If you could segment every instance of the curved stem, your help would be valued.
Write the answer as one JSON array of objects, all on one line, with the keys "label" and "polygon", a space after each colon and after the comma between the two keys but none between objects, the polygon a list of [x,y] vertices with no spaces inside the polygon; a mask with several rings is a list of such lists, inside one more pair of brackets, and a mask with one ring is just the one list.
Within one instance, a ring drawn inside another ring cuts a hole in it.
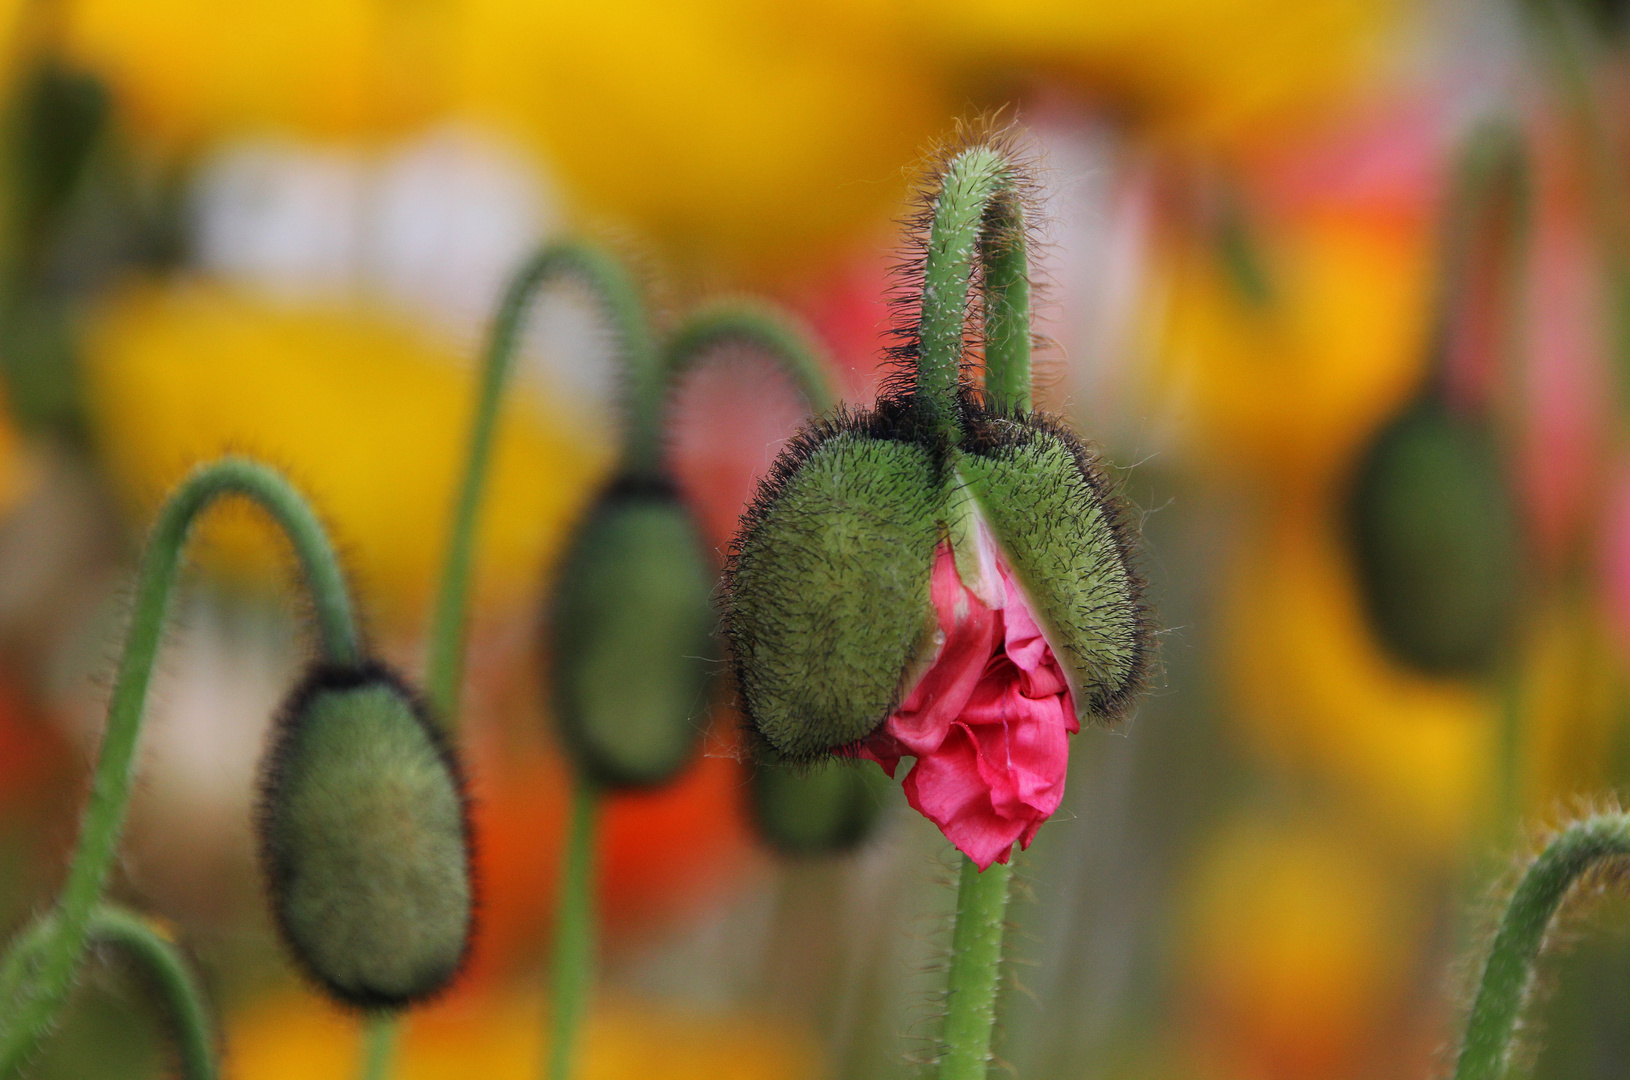
[{"label": "curved stem", "polygon": [[1532,981],[1535,961],[1557,908],[1578,878],[1607,860],[1630,857],[1630,814],[1605,814],[1574,823],[1562,830],[1527,868],[1505,912],[1482,975],[1454,1076],[1455,1080],[1499,1080],[1509,1061],[1517,1021]]},{"label": "curved stem", "polygon": [[[997,148],[978,144],[958,154],[947,167],[934,202],[924,269],[924,278],[917,336],[917,396],[950,442],[959,442],[960,428],[956,419],[956,398],[960,384],[969,288],[976,259],[985,249],[1015,251],[1023,258],[1023,243],[1003,243],[990,236],[992,226],[1008,231],[1018,215],[1011,168]],[[1012,289],[1013,277],[1008,273],[996,306],[1006,312],[1020,295]],[[1011,333],[1004,332],[1001,349],[1011,346]],[[1003,206],[994,214],[989,213],[998,202]],[[1009,327],[1005,317],[999,325]]]},{"label": "curved stem", "polygon": [[362,1080],[382,1080],[389,1075],[399,1036],[399,1018],[395,1012],[372,1014],[367,1018],[362,1059],[359,1075]]},{"label": "curved stem", "polygon": [[53,934],[39,947],[37,962],[11,1002],[0,1001],[0,1008],[9,1007],[0,1036],[0,1077],[14,1075],[65,1001],[84,951],[89,921],[101,898],[122,831],[134,776],[135,757],[149,686],[184,545],[196,517],[221,496],[235,494],[251,498],[270,514],[292,543],[315,608],[323,653],[330,663],[349,664],[360,660],[361,648],[349,596],[338,559],[319,520],[305,499],[275,470],[246,458],[225,458],[196,470],[170,495],[152,530],[139,572],[132,617],[112,691],[92,789],[68,877],[57,906]]},{"label": "curved stem", "polygon": [[1022,205],[1017,198],[1010,196],[994,203],[988,216],[991,226],[981,247],[984,270],[984,338],[985,390],[993,405],[1005,411],[1028,411],[1031,407],[1031,338],[1030,305],[1031,289]]},{"label": "curved stem", "polygon": [[564,277],[577,281],[588,289],[615,332],[625,368],[626,468],[637,475],[650,475],[657,469],[660,452],[660,417],[665,388],[639,287],[620,264],[600,248],[575,240],[548,244],[525,263],[512,279],[497,311],[483,363],[466,461],[453,514],[451,532],[429,636],[426,688],[428,698],[447,726],[456,726],[467,626],[467,608],[478,514],[493,451],[499,409],[533,302],[542,289]]},{"label": "curved stem", "polygon": [[711,350],[735,343],[765,353],[795,384],[813,413],[823,413],[836,405],[836,398],[808,334],[771,306],[749,301],[724,301],[692,313],[670,339],[665,350],[663,365],[666,385],[672,385]]},{"label": "curved stem", "polygon": [[158,928],[134,913],[116,907],[101,906],[92,914],[87,931],[90,940],[113,945],[123,950],[138,964],[157,990],[174,1028],[183,1080],[214,1080],[219,1071],[215,1053],[212,1029],[200,987],[176,944]]},{"label": "curved stem", "polygon": [[1011,866],[997,862],[981,873],[972,861],[964,857],[960,876],[939,1072],[939,1080],[983,1080],[987,1073],[994,1022]]},{"label": "curved stem", "polygon": [[562,879],[555,944],[552,1037],[549,1049],[548,1080],[568,1080],[572,1073],[578,1028],[587,1009],[587,999],[593,977],[595,938],[594,906],[595,840],[600,793],[590,779],[577,777],[569,839]]}]

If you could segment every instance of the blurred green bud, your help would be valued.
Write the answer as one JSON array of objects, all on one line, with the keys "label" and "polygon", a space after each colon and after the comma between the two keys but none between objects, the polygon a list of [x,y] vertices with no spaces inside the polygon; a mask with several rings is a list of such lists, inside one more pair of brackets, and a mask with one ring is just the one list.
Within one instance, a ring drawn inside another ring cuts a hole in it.
[{"label": "blurred green bud", "polygon": [[780,853],[792,856],[835,854],[852,850],[869,837],[884,806],[884,791],[893,784],[881,770],[862,763],[830,762],[811,769],[766,761],[756,764],[750,778],[751,816],[764,842]]},{"label": "blurred green bud", "polygon": [[1413,667],[1431,674],[1475,674],[1487,670],[1508,640],[1516,614],[1520,557],[1516,516],[1492,438],[1483,426],[1457,414],[1435,395],[1427,395],[1384,427],[1364,454],[1351,490],[1349,517],[1361,592],[1375,631],[1390,652]]},{"label": "blurred green bud", "polygon": [[475,904],[468,811],[460,769],[441,732],[406,686],[384,667],[372,664],[356,669],[316,667],[296,690],[277,721],[262,772],[257,821],[262,858],[277,922],[299,965],[337,1000],[361,1008],[402,1007],[444,989],[462,965],[471,937]]},{"label": "blurred green bud", "polygon": [[988,528],[1006,564],[1021,583],[1068,681],[1081,719],[1109,720],[1120,717],[1146,674],[1149,633],[1121,506],[1091,453],[1058,423],[1038,413],[1000,414],[968,398],[961,401],[961,445],[949,447],[920,416],[913,398],[883,399],[876,410],[841,414],[803,431],[784,451],[745,516],[727,571],[727,629],[747,721],[775,752],[794,762],[809,762],[864,739],[885,722],[935,657],[940,644],[929,588],[937,548],[951,542],[965,586],[977,590],[978,560],[962,555],[970,529]]},{"label": "blurred green bud", "polygon": [[668,483],[625,479],[613,484],[599,499],[580,526],[561,565],[549,612],[546,662],[550,670],[554,710],[567,747],[584,774],[605,785],[621,787],[649,786],[667,781],[684,766],[697,746],[707,708],[714,657],[711,596],[715,574],[693,519]]}]

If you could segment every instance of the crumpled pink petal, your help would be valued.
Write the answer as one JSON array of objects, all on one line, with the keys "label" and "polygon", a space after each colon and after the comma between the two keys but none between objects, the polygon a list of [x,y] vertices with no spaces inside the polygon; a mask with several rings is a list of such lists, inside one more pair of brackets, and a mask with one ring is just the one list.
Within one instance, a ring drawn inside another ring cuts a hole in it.
[{"label": "crumpled pink petal", "polygon": [[[940,545],[931,580],[931,596],[944,640],[937,657],[903,704],[860,748],[860,754],[879,763],[892,778],[903,756],[917,759],[902,785],[909,804],[937,824],[948,839],[983,871],[995,862],[1008,862],[1014,842],[1028,846],[1040,824],[1055,812],[1063,796],[1068,757],[1068,736],[1079,730],[1068,685],[1005,561],[995,552],[997,607],[988,606],[961,582],[950,545]],[[982,534],[980,541],[995,553],[994,542]]]}]

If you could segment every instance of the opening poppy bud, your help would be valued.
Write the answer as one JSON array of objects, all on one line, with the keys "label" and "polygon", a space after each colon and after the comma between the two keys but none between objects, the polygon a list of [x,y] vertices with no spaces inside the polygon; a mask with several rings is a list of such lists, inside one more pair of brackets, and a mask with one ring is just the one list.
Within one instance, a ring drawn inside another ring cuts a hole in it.
[{"label": "opening poppy bud", "polygon": [[774,762],[759,762],[754,768],[750,783],[752,817],[762,838],[776,851],[793,856],[836,854],[851,850],[869,837],[883,807],[883,789],[887,783],[876,769],[832,762],[811,770]]},{"label": "opening poppy bud", "polygon": [[909,401],[884,401],[876,412],[843,415],[801,434],[777,462],[745,519],[728,571],[728,627],[746,720],[775,754],[797,762],[837,752],[869,756],[893,775],[902,757],[918,759],[903,785],[908,800],[982,866],[1005,858],[1014,841],[1026,843],[1062,797],[1068,735],[1084,720],[1111,720],[1123,714],[1146,672],[1148,633],[1122,512],[1090,453],[1061,427],[1038,414],[1001,414],[962,402],[963,443],[955,449],[926,436]]},{"label": "opening poppy bud", "polygon": [[1419,670],[1434,674],[1474,674],[1488,670],[1509,637],[1516,613],[1517,592],[1513,587],[1520,561],[1515,514],[1489,431],[1457,413],[1435,395],[1428,394],[1383,428],[1362,459],[1352,488],[1348,516],[1361,592],[1375,632],[1390,652]]},{"label": "opening poppy bud", "polygon": [[370,664],[357,669],[317,666],[294,692],[276,724],[262,772],[257,824],[262,858],[277,922],[299,965],[337,1000],[361,1008],[402,1007],[438,992],[455,976],[469,947],[474,911],[470,828],[460,769],[439,729],[406,685],[382,666]]},{"label": "opening poppy bud", "polygon": [[695,522],[669,483],[623,479],[602,495],[581,525],[562,564],[550,611],[546,662],[551,667],[554,710],[568,749],[589,778],[611,786],[648,786],[666,781],[684,766],[697,744],[714,662],[712,592],[714,576]]}]

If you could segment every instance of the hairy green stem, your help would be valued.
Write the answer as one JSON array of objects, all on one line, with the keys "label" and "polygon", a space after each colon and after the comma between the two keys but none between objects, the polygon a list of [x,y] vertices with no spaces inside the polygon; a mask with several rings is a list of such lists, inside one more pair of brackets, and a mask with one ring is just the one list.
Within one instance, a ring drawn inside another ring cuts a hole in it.
[{"label": "hairy green stem", "polygon": [[994,202],[989,218],[990,227],[981,249],[984,272],[984,333],[985,390],[993,405],[1004,411],[1027,411],[1032,407],[1031,386],[1031,288],[1022,204],[1014,195]]},{"label": "hairy green stem", "polygon": [[94,912],[88,925],[88,937],[93,942],[109,944],[121,949],[135,962],[157,991],[174,1031],[183,1080],[213,1080],[219,1073],[211,1025],[201,989],[180,950],[171,939],[147,920],[124,909],[104,905]]},{"label": "hairy green stem", "polygon": [[[999,291],[992,293],[998,311],[999,347],[1004,373],[998,378],[1006,387],[1013,340],[1011,311],[1018,300],[1028,312],[1028,288],[1015,288],[1023,272],[1013,273],[1014,254],[1023,263],[1022,229],[1013,229],[1019,214],[1011,168],[997,148],[979,144],[958,154],[947,167],[934,203],[927,249],[917,336],[918,347],[916,392],[946,437],[954,444],[960,437],[955,405],[960,384],[969,291],[974,265],[985,251],[1004,253]],[[1028,319],[1026,315],[1026,372],[1028,367]],[[1005,239],[992,234],[992,228],[1011,235]]]},{"label": "hairy green stem", "polygon": [[1571,824],[1553,838],[1542,853],[1527,867],[1505,912],[1483,971],[1453,1080],[1499,1080],[1509,1064],[1517,1022],[1532,982],[1534,965],[1556,910],[1580,876],[1610,860],[1630,858],[1630,814],[1602,814]]},{"label": "hairy green stem", "polygon": [[994,1023],[1011,867],[997,862],[981,873],[972,861],[964,857],[960,876],[948,987],[947,1010],[942,1035],[938,1080],[983,1080],[987,1073]]},{"label": "hairy green stem", "polygon": [[571,823],[562,877],[555,946],[552,1008],[553,1018],[547,1077],[551,1080],[568,1080],[572,1073],[578,1031],[587,1008],[588,998],[593,979],[595,940],[594,887],[595,869],[595,845],[600,794],[593,782],[579,775],[574,794]]},{"label": "hairy green stem", "polygon": [[625,369],[626,468],[642,476],[656,472],[661,450],[659,422],[664,395],[664,384],[639,287],[618,261],[599,247],[579,241],[561,241],[547,244],[521,267],[510,282],[496,314],[483,363],[465,466],[453,513],[451,532],[430,631],[426,681],[427,696],[447,727],[456,727],[462,679],[474,545],[480,507],[493,452],[500,407],[533,304],[541,290],[563,278],[585,286],[612,327]]},{"label": "hairy green stem", "polygon": [[366,1021],[362,1058],[359,1071],[360,1080],[384,1080],[389,1074],[399,1037],[399,1019],[396,1013],[377,1013],[369,1015]]},{"label": "hairy green stem", "polygon": [[665,382],[670,386],[685,375],[694,364],[712,350],[729,345],[741,345],[766,354],[793,381],[814,414],[824,413],[836,404],[836,398],[807,334],[782,314],[766,305],[750,301],[724,301],[692,313],[669,340],[664,351]]},{"label": "hairy green stem", "polygon": [[0,1078],[16,1075],[65,1002],[84,953],[91,916],[101,899],[126,817],[147,693],[186,539],[198,515],[223,495],[245,495],[266,510],[291,541],[314,605],[323,653],[331,663],[352,664],[361,658],[361,645],[340,563],[319,520],[305,499],[277,472],[259,462],[229,457],[199,468],[178,486],[158,515],[140,567],[131,622],[113,686],[91,794],[49,939],[40,945],[26,978],[0,1002],[5,1012],[0,1032]]}]

